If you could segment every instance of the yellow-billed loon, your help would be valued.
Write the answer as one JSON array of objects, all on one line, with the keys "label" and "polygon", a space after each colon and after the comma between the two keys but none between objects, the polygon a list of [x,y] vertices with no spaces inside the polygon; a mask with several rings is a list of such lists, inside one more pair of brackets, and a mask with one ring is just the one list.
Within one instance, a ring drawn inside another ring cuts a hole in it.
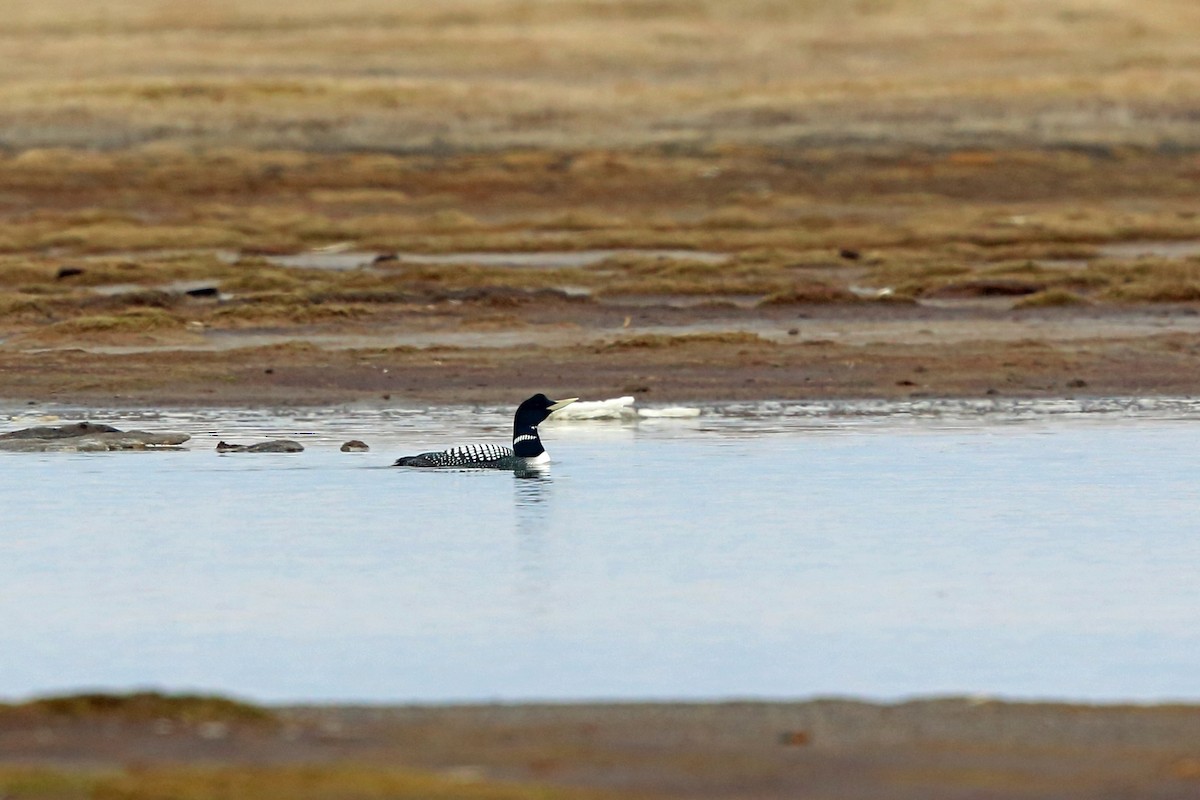
[{"label": "yellow-billed loon", "polygon": [[392,466],[431,467],[444,467],[466,469],[486,469],[519,470],[546,463],[550,460],[538,435],[538,425],[552,413],[579,399],[573,398],[555,401],[539,393],[521,403],[514,414],[512,448],[495,445],[468,445],[447,450],[402,457],[396,460]]}]

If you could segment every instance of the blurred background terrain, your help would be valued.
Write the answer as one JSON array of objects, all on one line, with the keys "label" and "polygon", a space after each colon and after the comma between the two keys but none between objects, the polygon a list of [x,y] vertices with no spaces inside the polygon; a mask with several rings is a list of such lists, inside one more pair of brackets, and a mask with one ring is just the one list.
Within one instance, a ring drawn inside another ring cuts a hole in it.
[{"label": "blurred background terrain", "polygon": [[[560,375],[582,392],[647,391],[674,398],[1187,392],[1195,388],[1200,225],[1197,209],[1200,8],[1179,0],[932,3],[927,0],[454,0],[436,5],[396,2],[162,2],[10,2],[0,35],[0,359],[30,398],[315,402],[368,398],[497,401],[541,376]],[[457,370],[440,370],[420,353],[443,347]],[[391,378],[356,373],[364,349]],[[660,363],[693,363],[704,375],[660,369]],[[542,348],[536,361],[513,364],[528,347]],[[287,380],[275,365],[309,367]]]}]

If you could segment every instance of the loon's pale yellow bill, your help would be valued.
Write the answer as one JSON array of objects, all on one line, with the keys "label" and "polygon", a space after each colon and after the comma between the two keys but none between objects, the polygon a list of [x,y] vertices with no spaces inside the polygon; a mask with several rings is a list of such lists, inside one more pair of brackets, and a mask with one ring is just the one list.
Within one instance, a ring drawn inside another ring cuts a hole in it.
[{"label": "loon's pale yellow bill", "polygon": [[576,397],[577,398],[572,398],[556,401],[551,405],[549,406],[548,411],[552,413],[580,399]]}]

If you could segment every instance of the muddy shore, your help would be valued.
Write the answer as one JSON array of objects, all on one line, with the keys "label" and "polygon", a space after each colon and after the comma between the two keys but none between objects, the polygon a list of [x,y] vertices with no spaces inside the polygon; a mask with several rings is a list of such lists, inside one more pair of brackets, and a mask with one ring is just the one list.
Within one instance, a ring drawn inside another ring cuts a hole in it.
[{"label": "muddy shore", "polygon": [[[507,403],[534,390],[597,399],[632,394],[643,404],[775,399],[974,397],[1164,396],[1200,394],[1200,317],[1190,305],[1148,309],[961,312],[885,306],[868,309],[821,306],[774,307],[769,313],[666,309],[596,310],[554,305],[531,310],[532,321],[511,329],[481,332],[463,320],[438,323],[449,337],[471,336],[474,345],[391,345],[406,335],[352,327],[325,332],[309,340],[304,332],[258,336],[259,346],[227,348],[230,336],[214,346],[129,346],[92,352],[80,348],[0,350],[3,393],[10,402],[190,406],[374,404],[387,405]],[[437,331],[416,334],[436,343]],[[510,345],[491,345],[508,336]]]},{"label": "muddy shore", "polygon": [[[0,716],[0,785],[41,769],[43,785],[54,784],[44,771],[73,771],[127,797],[176,796],[168,787],[222,785],[230,796],[276,796],[283,786],[295,797],[320,796],[331,789],[372,797],[676,797],[999,798],[1194,797],[1200,786],[1200,710],[1190,706],[1135,707],[1005,703],[980,699],[943,699],[880,705],[840,699],[789,703],[514,705],[427,707],[296,707],[268,709],[272,719],[186,721],[157,719]],[[420,789],[371,784],[420,775]],[[76,796],[61,792],[15,792],[14,797]]]},{"label": "muddy shore", "polygon": [[[389,157],[384,174],[367,172],[368,156],[312,154],[92,154],[55,160],[0,157],[0,179],[13,187],[14,210],[0,220],[0,282],[0,396],[9,401],[193,405],[370,403],[509,403],[534,391],[599,398],[633,394],[645,402],[874,397],[1196,394],[1200,386],[1200,221],[1192,206],[1193,155],[1144,151],[866,151],[852,146],[836,161],[806,148],[730,146],[682,155],[667,150]],[[67,168],[99,171],[104,190]]]}]

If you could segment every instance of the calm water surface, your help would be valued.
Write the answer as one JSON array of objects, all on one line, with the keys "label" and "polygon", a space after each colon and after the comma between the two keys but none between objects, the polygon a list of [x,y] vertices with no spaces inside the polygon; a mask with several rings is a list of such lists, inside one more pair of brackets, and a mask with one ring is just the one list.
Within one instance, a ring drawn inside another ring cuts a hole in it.
[{"label": "calm water surface", "polygon": [[[127,427],[184,430],[195,436],[187,452],[0,455],[0,620],[0,696],[13,697],[87,687],[216,690],[262,700],[392,701],[792,697],[832,694],[885,698],[948,693],[1102,700],[1200,699],[1200,408],[1184,401],[1151,406],[1110,401],[1099,404],[854,406],[726,406],[692,420],[546,424],[542,435],[555,459],[551,472],[537,479],[487,472],[429,472],[384,468],[394,456],[445,444],[507,438],[510,410],[258,412],[89,412],[86,417]],[[302,440],[309,449],[299,455],[216,455],[217,439],[250,441],[285,436]],[[336,449],[345,438],[365,438],[374,452],[352,456]],[[4,430],[33,423],[1,412]]]}]

